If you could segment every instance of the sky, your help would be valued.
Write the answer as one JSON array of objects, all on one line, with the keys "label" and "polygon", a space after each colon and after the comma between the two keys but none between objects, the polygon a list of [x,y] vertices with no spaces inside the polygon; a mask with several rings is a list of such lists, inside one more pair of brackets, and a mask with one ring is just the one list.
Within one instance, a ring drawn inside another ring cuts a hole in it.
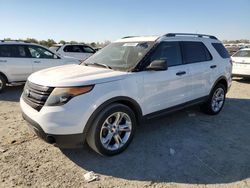
[{"label": "sky", "polygon": [[162,35],[171,32],[185,32],[209,34],[219,37],[221,40],[250,39],[250,0],[90,0],[88,1],[80,0],[0,0],[0,39],[11,37],[12,39],[27,38],[34,38],[41,40],[53,39],[59,42],[59,40],[86,42],[101,42],[107,40],[112,41],[125,36],[152,35]]}]

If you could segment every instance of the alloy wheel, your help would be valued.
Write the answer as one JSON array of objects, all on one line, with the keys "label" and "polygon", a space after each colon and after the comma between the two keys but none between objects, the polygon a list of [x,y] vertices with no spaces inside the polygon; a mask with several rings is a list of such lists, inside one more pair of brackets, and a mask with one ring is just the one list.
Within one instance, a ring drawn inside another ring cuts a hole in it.
[{"label": "alloy wheel", "polygon": [[223,89],[221,88],[217,88],[214,93],[212,98],[212,102],[211,104],[212,110],[215,112],[219,112],[217,111],[221,110],[222,107],[225,99],[225,93]]},{"label": "alloy wheel", "polygon": [[100,139],[102,144],[105,149],[113,151],[119,149],[126,144],[130,137],[132,128],[132,123],[131,119],[127,113],[123,112],[116,112],[112,114],[104,121],[104,122],[101,128],[100,135]]}]

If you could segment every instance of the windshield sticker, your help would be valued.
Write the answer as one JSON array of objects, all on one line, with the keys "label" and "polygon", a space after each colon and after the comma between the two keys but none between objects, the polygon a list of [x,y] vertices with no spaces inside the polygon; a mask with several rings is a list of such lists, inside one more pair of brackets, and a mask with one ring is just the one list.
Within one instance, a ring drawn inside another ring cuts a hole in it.
[{"label": "windshield sticker", "polygon": [[130,46],[134,47],[138,45],[138,43],[126,43],[122,45],[125,46]]}]

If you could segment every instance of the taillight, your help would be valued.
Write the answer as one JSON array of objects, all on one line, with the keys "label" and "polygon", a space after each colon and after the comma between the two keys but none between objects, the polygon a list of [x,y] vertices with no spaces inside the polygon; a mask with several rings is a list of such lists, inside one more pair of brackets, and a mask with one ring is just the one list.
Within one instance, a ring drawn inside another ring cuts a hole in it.
[{"label": "taillight", "polygon": [[229,61],[232,66],[233,64],[233,60],[231,58]]}]

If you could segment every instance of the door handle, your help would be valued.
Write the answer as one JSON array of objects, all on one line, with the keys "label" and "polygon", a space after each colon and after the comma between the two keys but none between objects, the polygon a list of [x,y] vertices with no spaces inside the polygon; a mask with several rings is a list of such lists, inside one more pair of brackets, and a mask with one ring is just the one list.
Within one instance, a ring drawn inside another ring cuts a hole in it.
[{"label": "door handle", "polygon": [[1,63],[3,63],[7,62],[7,60],[0,60]]},{"label": "door handle", "polygon": [[217,67],[217,65],[211,65],[210,68],[213,69]]},{"label": "door handle", "polygon": [[34,61],[34,63],[41,63],[41,61]]},{"label": "door handle", "polygon": [[181,76],[187,73],[184,71],[179,71],[181,72],[177,72],[176,74],[177,76]]}]

